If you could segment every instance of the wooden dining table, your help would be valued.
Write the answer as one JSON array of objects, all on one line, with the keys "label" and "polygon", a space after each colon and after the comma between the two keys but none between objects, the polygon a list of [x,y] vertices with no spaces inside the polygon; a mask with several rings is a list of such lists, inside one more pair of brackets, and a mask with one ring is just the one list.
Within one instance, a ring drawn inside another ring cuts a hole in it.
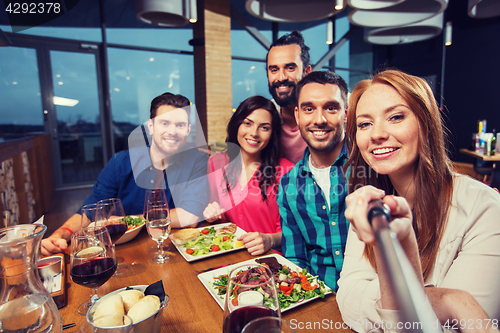
[{"label": "wooden dining table", "polygon": [[[116,254],[118,261],[128,263],[129,270],[119,275],[114,276],[99,288],[98,295],[102,296],[110,292],[124,287],[136,285],[148,285],[160,280],[163,282],[164,289],[170,299],[162,314],[162,327],[161,332],[200,332],[222,332],[223,312],[221,308],[197,277],[197,272],[227,264],[237,263],[255,258],[244,249],[238,250],[192,262],[187,262],[168,239],[164,244],[170,244],[169,253],[173,256],[169,262],[162,264],[154,264],[149,261],[155,255],[148,252],[149,248],[156,244],[148,235],[144,227],[136,238],[124,244],[116,245]],[[282,313],[282,317],[290,322],[297,332],[329,332],[333,331],[346,332],[353,332],[342,325],[341,317],[334,294],[329,294],[323,299],[317,299]],[[59,310],[63,324],[76,323],[75,327],[64,330],[65,333],[77,332],[78,328],[85,322],[86,317],[78,314],[77,309],[80,304],[89,299],[91,290],[72,282],[68,273],[66,279],[67,295],[67,305]],[[69,272],[69,256],[66,255],[66,271]],[[275,253],[271,251],[265,254]]]}]

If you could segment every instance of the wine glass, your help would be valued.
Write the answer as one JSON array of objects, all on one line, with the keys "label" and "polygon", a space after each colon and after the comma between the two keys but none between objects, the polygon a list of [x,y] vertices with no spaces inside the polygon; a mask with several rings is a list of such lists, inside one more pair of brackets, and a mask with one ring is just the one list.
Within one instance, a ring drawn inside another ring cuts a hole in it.
[{"label": "wine glass", "polygon": [[[151,201],[158,201],[166,203],[168,209],[168,199],[167,201],[165,190],[161,189],[147,189],[145,194],[144,207],[144,212],[143,216],[146,221],[147,215],[147,203]],[[151,246],[148,250],[148,252],[154,254],[158,254],[159,250],[158,246]],[[170,245],[168,243],[166,244],[162,243],[163,251],[167,251],[170,249]]]},{"label": "wine glass", "polygon": [[[113,244],[126,232],[128,227],[123,207],[120,198],[111,198],[98,201],[96,215],[96,225],[101,225],[107,228]],[[121,274],[129,269],[128,265],[125,263],[119,263],[115,275]]]},{"label": "wine glass", "polygon": [[81,224],[81,228],[85,228],[90,226],[92,224],[90,223],[95,223],[96,219],[97,206],[97,202],[92,204],[88,204],[83,206],[81,211],[82,215]]},{"label": "wine glass", "polygon": [[248,323],[243,329],[242,333],[296,333],[295,329],[291,327],[291,323],[281,318],[275,317],[262,317],[253,320]]},{"label": "wine glass", "polygon": [[166,202],[149,200],[147,204],[146,217],[146,225],[148,233],[152,239],[157,242],[158,250],[158,254],[151,261],[152,263],[159,264],[167,262],[171,260],[172,256],[164,252],[162,244],[164,240],[168,238],[171,229],[168,205]]},{"label": "wine glass", "polygon": [[275,284],[273,275],[269,268],[258,264],[248,264],[239,266],[232,270],[228,277],[228,284],[224,310],[223,333],[240,333],[247,323],[257,318],[264,317],[274,317],[281,318],[281,313]]},{"label": "wine glass", "polygon": [[[78,333],[130,333],[133,328],[133,322],[131,318],[126,315],[122,314],[107,314],[109,315],[102,316],[98,318],[94,318],[90,321],[87,321],[79,328]],[[110,326],[110,323],[113,323],[113,326]],[[123,323],[121,324],[115,325],[118,323]]]},{"label": "wine glass", "polygon": [[78,309],[78,313],[85,315],[90,307],[97,298],[97,289],[103,284],[115,273],[117,267],[114,247],[106,227],[88,227],[76,231],[71,237],[70,275],[73,281],[77,284],[90,288],[92,288],[93,292],[90,300],[81,304]]}]

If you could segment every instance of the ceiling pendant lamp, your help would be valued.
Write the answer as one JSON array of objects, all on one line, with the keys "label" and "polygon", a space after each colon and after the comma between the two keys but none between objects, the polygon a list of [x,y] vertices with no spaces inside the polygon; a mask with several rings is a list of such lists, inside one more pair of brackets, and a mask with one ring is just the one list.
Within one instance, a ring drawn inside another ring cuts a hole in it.
[{"label": "ceiling pendant lamp", "polygon": [[348,16],[349,21],[353,24],[366,27],[373,28],[393,27],[409,25],[429,19],[441,13],[446,9],[449,0],[407,0],[400,3],[389,7],[371,10],[365,10],[357,9],[350,12]]},{"label": "ceiling pendant lamp", "polygon": [[327,29],[326,36],[326,44],[330,44],[329,45],[333,44],[334,40],[334,35],[333,37],[334,29],[334,22],[332,18],[331,18],[327,20],[326,29]]},{"label": "ceiling pendant lamp", "polygon": [[385,8],[395,5],[396,5],[406,0],[348,0],[347,2],[349,6],[354,8],[356,9],[369,10]]},{"label": "ceiling pendant lamp", "polygon": [[473,18],[489,18],[493,17],[500,16],[500,0],[468,0],[468,15]]},{"label": "ceiling pendant lamp", "polygon": [[142,21],[149,24],[165,27],[172,27],[183,26],[189,22],[194,23],[197,21],[197,15],[196,0],[136,0],[136,4],[137,18]]},{"label": "ceiling pendant lamp", "polygon": [[440,34],[443,29],[443,12],[431,18],[414,24],[402,26],[378,28],[365,28],[364,33],[364,37],[365,41],[374,44],[388,45],[403,44],[426,40],[434,37]]},{"label": "ceiling pendant lamp", "polygon": [[301,0],[247,0],[245,6],[247,11],[254,16],[261,19],[278,22],[307,22],[326,18],[335,15],[344,9],[346,5],[346,0],[311,0],[307,1]]},{"label": "ceiling pendant lamp", "polygon": [[444,42],[445,40],[445,46],[450,46],[452,43],[452,22],[450,21],[449,20],[446,24]]}]

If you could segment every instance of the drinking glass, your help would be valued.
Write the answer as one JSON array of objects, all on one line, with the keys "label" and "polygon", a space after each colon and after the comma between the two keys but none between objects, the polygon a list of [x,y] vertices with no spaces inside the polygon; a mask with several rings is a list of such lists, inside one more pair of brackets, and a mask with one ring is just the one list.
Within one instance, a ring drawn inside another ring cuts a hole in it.
[{"label": "drinking glass", "polygon": [[295,329],[292,328],[289,322],[281,318],[275,317],[263,317],[252,320],[248,323],[243,329],[242,333],[296,333]]},{"label": "drinking glass", "polygon": [[[166,203],[168,209],[168,199],[167,201],[165,190],[161,189],[147,189],[145,194],[144,207],[144,212],[143,216],[146,221],[147,217],[147,203],[151,201],[158,201]],[[148,252],[154,254],[158,254],[159,250],[158,246],[153,246],[149,247]],[[162,247],[163,251],[167,251],[171,248],[169,244],[162,243]]]},{"label": "drinking glass", "polygon": [[81,228],[85,228],[90,226],[91,224],[96,222],[97,203],[93,203],[93,204],[84,205],[81,211],[82,215],[81,224]]},{"label": "drinking glass", "polygon": [[239,266],[232,270],[228,277],[228,286],[227,290],[224,310],[223,333],[240,333],[249,322],[257,318],[273,316],[281,319],[281,315],[277,293],[273,275],[267,267],[257,264],[248,264]]},{"label": "drinking glass", "polygon": [[157,242],[158,250],[158,254],[152,258],[151,262],[157,264],[165,263],[171,260],[172,256],[165,252],[162,245],[163,241],[168,238],[171,229],[169,212],[167,202],[150,200],[147,202],[146,219],[146,225],[149,236]]},{"label": "drinking glass", "polygon": [[[131,318],[126,315],[120,314],[111,314],[100,317],[92,319],[91,322],[87,321],[79,328],[78,333],[129,333],[133,331],[133,323]],[[123,324],[116,326],[109,327],[105,324],[111,321],[116,322],[114,321],[122,322]]]},{"label": "drinking glass", "polygon": [[90,300],[81,304],[78,309],[78,313],[85,315],[89,308],[97,298],[97,289],[103,284],[115,273],[117,266],[114,247],[106,227],[88,227],[76,231],[71,237],[70,274],[73,281],[77,284],[90,288],[92,288],[93,292]]},{"label": "drinking glass", "polygon": [[[107,228],[113,244],[126,232],[128,227],[125,213],[120,198],[111,198],[98,201],[96,215],[96,225],[101,225]],[[125,263],[119,263],[115,275],[123,273],[129,269],[129,266]]]}]

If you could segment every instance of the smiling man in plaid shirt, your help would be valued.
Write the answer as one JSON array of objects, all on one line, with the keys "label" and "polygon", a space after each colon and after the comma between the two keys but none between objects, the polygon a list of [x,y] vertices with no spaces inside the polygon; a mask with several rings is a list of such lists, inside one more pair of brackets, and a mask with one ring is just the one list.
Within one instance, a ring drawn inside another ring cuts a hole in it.
[{"label": "smiling man in plaid shirt", "polygon": [[344,80],[337,74],[327,71],[311,72],[297,84],[297,96],[298,104],[295,110],[295,117],[301,133],[308,146],[304,152],[304,156],[289,173],[282,177],[277,198],[281,218],[282,232],[282,251],[285,257],[314,275],[318,275],[331,289],[337,290],[337,283],[342,267],[349,223],[344,215],[346,193],[347,189],[342,170],[347,158],[347,151],[344,143],[348,88]]}]

